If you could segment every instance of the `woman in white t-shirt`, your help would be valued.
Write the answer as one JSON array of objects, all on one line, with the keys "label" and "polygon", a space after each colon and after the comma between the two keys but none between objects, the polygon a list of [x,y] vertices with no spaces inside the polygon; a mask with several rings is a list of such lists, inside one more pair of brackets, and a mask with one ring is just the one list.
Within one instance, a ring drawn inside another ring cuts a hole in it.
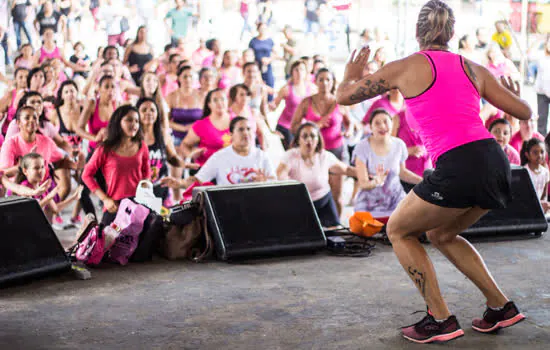
[{"label": "woman in white t-shirt", "polygon": [[251,131],[251,125],[253,121],[241,116],[237,116],[230,123],[229,129],[231,134],[231,145],[221,149],[213,154],[200,169],[196,175],[189,177],[184,180],[171,177],[164,177],[160,182],[163,186],[170,187],[177,189],[182,188],[187,188],[196,183],[214,182],[218,185],[229,185],[256,182],[263,182],[275,179],[275,174],[269,158],[261,149],[255,147],[253,135]]},{"label": "woman in white t-shirt", "polygon": [[286,180],[290,179],[299,181],[304,183],[308,190],[319,218],[323,227],[332,227],[340,225],[338,214],[329,183],[329,173],[339,175],[355,176],[355,169],[338,160],[333,154],[325,150],[319,128],[316,124],[310,122],[306,122],[297,129],[296,136],[294,140],[294,147],[286,152],[277,169],[277,176],[279,180]]},{"label": "woman in white t-shirt", "polygon": [[548,184],[550,181],[550,173],[544,164],[546,158],[545,155],[545,146],[543,142],[535,138],[533,138],[524,142],[520,153],[521,163],[528,171],[536,192],[538,198],[541,202],[542,207],[545,213],[550,209],[550,204],[548,203],[547,196]]}]

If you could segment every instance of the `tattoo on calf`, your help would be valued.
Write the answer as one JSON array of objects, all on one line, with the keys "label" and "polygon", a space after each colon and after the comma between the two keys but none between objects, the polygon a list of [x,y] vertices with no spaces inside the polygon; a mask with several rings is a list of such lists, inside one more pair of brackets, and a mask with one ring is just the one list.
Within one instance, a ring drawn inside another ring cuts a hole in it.
[{"label": "tattoo on calf", "polygon": [[381,78],[379,81],[366,80],[363,86],[360,86],[355,92],[355,93],[350,96],[350,100],[359,102],[377,96],[386,92],[390,90],[390,87],[387,81]]},{"label": "tattoo on calf", "polygon": [[426,282],[424,273],[415,269],[410,266],[409,265],[408,270],[408,271],[412,278],[415,283],[418,287],[421,292],[422,296],[425,297],[425,288]]}]

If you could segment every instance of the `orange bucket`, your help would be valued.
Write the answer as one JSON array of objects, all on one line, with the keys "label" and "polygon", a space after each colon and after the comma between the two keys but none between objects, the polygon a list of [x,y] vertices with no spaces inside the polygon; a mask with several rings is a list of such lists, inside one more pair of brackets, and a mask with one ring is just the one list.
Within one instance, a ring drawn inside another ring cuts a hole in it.
[{"label": "orange bucket", "polygon": [[381,231],[384,225],[385,224],[373,218],[372,214],[368,212],[355,212],[349,221],[350,231],[358,235],[363,236],[370,237]]}]

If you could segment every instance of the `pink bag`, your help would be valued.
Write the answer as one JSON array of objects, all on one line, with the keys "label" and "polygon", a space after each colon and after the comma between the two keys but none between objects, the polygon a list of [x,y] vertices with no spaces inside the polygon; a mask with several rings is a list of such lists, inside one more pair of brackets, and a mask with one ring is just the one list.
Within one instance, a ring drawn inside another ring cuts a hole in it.
[{"label": "pink bag", "polygon": [[105,237],[103,234],[103,227],[105,226],[101,225],[94,225],[82,239],[75,248],[75,257],[77,261],[85,263],[87,265],[97,265],[101,262],[103,257],[105,253]]},{"label": "pink bag", "polygon": [[145,221],[150,213],[150,209],[129,199],[123,199],[120,204],[116,217],[111,226],[115,227],[119,234],[114,244],[109,252],[109,259],[122,265],[126,265],[130,257],[134,252],[139,242],[139,237],[143,229]]}]

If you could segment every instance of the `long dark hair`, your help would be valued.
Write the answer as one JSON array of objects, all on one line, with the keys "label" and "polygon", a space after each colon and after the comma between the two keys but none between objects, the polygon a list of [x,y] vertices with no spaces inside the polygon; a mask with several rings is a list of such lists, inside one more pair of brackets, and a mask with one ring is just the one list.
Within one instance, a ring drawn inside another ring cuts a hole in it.
[{"label": "long dark hair", "polygon": [[27,89],[28,87],[30,90],[31,85],[31,81],[34,75],[35,75],[38,73],[42,73],[45,82],[45,77],[46,75],[44,71],[41,67],[37,67],[32,69],[31,69],[27,78]]},{"label": "long dark hair", "polygon": [[77,92],[79,91],[77,84],[72,80],[65,80],[60,86],[58,90],[56,99],[55,104],[58,109],[60,107],[64,104],[64,100],[62,98],[62,94],[64,87],[70,85],[74,86]]},{"label": "long dark hair", "polygon": [[212,111],[209,106],[210,103],[212,98],[212,95],[217,92],[224,91],[223,89],[217,88],[208,92],[208,93],[206,96],[203,109],[203,114],[202,118],[205,118],[211,115]]},{"label": "long dark hair", "polygon": [[[23,67],[20,67],[16,68],[16,69],[14,73],[14,81],[15,79],[16,78],[18,73],[21,72],[25,72],[30,73],[28,69]],[[29,83],[28,76],[27,77],[27,84],[26,88],[30,87],[29,86]]]},{"label": "long dark hair", "polygon": [[318,144],[315,149],[315,153],[320,153],[324,148],[324,142],[319,128],[315,123],[309,122],[305,122],[299,126],[296,132],[295,137],[292,142],[292,146],[293,148],[297,148],[300,146],[300,142],[301,134],[304,128],[309,127],[313,128],[316,132],[318,136]]},{"label": "long dark hair", "polygon": [[526,141],[523,142],[520,154],[520,158],[521,164],[522,166],[527,164],[528,162],[527,154],[529,154],[532,148],[537,145],[541,145],[544,150],[544,145],[543,141],[540,140],[535,138],[531,138],[530,140]]},{"label": "long dark hair", "polygon": [[185,65],[183,66],[179,67],[177,73],[177,79],[178,87],[181,87],[180,79],[181,74],[188,70],[189,70],[192,72],[194,71],[190,65]]},{"label": "long dark hair", "polygon": [[[20,100],[17,107],[18,111],[21,107],[27,106],[27,102],[31,97],[38,96],[41,98],[43,104],[44,103],[44,99],[40,93],[36,91],[27,91]],[[45,112],[45,107],[43,107],[42,112],[38,117],[39,117],[39,128],[43,128],[46,121]]]},{"label": "long dark hair", "polygon": [[326,73],[330,74],[333,80],[333,85],[330,91],[331,94],[335,94],[336,90],[336,78],[333,72],[327,68],[323,67],[318,70],[315,76],[315,81],[317,81],[321,73]]},{"label": "long dark hair", "polygon": [[[162,149],[166,148],[163,131],[162,130],[162,125],[161,116],[158,105],[154,99],[146,97],[142,97],[137,101],[136,106],[138,113],[140,108],[143,103],[149,102],[153,104],[157,112],[157,118],[153,126],[153,134],[155,138],[155,142],[160,144]],[[142,119],[140,115],[140,130],[144,129],[141,127]]]},{"label": "long dark hair", "polygon": [[[130,105],[123,105],[115,110],[110,118],[109,123],[107,129],[107,138],[102,144],[106,151],[110,151],[119,145],[121,141],[123,136],[123,132],[121,126],[121,122],[123,118],[131,112],[135,112],[139,117],[139,112],[134,106]],[[140,147],[143,139],[142,131],[140,127],[136,135],[132,138],[132,142],[138,143]]]}]

